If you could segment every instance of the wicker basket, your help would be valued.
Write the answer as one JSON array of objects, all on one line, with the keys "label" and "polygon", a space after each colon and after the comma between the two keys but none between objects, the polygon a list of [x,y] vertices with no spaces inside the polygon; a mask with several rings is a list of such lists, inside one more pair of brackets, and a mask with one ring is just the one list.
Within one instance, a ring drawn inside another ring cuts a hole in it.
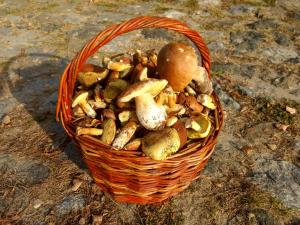
[{"label": "wicker basket", "polygon": [[187,188],[190,183],[198,177],[201,170],[206,164],[214,149],[223,121],[223,114],[217,94],[213,93],[214,100],[217,105],[216,116],[218,119],[218,129],[213,129],[211,133],[207,138],[196,143],[191,144],[170,157],[166,160],[160,161],[156,161],[142,155],[142,153],[137,151],[113,150],[112,147],[103,143],[98,139],[87,136],[75,136],[75,127],[72,123],[71,102],[72,97],[78,72],[90,56],[94,54],[97,50],[119,35],[138,29],[145,28],[163,28],[179,32],[189,38],[197,47],[202,57],[202,64],[209,73],[210,69],[210,58],[208,49],[200,35],[195,31],[188,28],[186,24],[170,18],[144,16],[128,20],[120,24],[111,26],[101,32],[87,43],[66,68],[61,78],[56,113],[56,119],[60,120],[66,132],[76,144],[80,147],[83,158],[89,169],[97,185],[104,191],[110,193],[115,200],[121,202],[129,202],[147,204],[160,202],[165,200]]}]

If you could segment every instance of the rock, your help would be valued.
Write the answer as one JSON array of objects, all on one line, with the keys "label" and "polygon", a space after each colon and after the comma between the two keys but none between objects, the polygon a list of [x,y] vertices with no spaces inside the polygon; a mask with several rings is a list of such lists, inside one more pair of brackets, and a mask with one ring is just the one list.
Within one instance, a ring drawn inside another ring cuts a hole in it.
[{"label": "rock", "polygon": [[292,60],[298,58],[298,55],[296,51],[291,48],[281,47],[277,46],[279,47],[269,47],[262,50],[262,54],[266,57],[267,60],[275,64],[284,63],[285,61]]},{"label": "rock", "polygon": [[10,116],[7,115],[3,117],[2,122],[4,125],[7,125],[11,123],[11,119]]},{"label": "rock", "polygon": [[212,6],[218,6],[222,4],[221,0],[198,0],[198,3],[199,7]]},{"label": "rock", "polygon": [[239,31],[235,32],[230,32],[230,43],[234,45],[236,49],[236,52],[241,53],[245,53],[249,51],[250,50],[256,50],[258,47],[259,42],[261,42],[264,37],[265,39],[265,35],[259,32],[253,31],[245,31],[247,32],[242,31]]},{"label": "rock", "polygon": [[224,91],[222,89],[219,84],[215,84],[214,87],[214,89],[218,95],[218,96],[220,99],[225,105],[226,106],[234,109],[235,110],[240,110],[241,107],[240,104],[231,97]]},{"label": "rock", "polygon": [[276,225],[278,224],[275,220],[272,214],[265,210],[266,209],[254,208],[256,209],[244,210],[243,210],[238,213],[226,223],[229,225],[238,225],[242,224],[255,225]]},{"label": "rock", "polygon": [[212,71],[215,73],[226,73],[233,74],[247,78],[251,79],[257,72],[257,66],[253,65],[245,64],[239,64],[241,65],[229,63],[226,64],[217,62],[213,62],[212,65]]},{"label": "rock", "polygon": [[300,156],[300,138],[296,139],[295,140],[294,150],[296,151],[296,154],[297,152]]},{"label": "rock", "polygon": [[168,40],[172,39],[173,34],[168,31],[169,30],[164,29],[160,29],[154,28],[155,29],[148,28],[150,29],[144,29],[141,31],[142,35],[146,38],[154,38],[152,39],[159,38]]},{"label": "rock", "polygon": [[83,209],[86,203],[86,198],[82,195],[70,195],[66,197],[56,206],[56,214],[59,219],[63,218],[66,215],[72,212],[76,213]]},{"label": "rock", "polygon": [[169,10],[165,12],[164,12],[162,16],[170,18],[178,19],[184,16],[186,16],[186,15],[185,13],[174,10]]},{"label": "rock", "polygon": [[212,53],[219,50],[223,50],[225,47],[223,42],[218,41],[214,41],[210,43],[207,45],[207,46]]},{"label": "rock", "polygon": [[250,88],[239,85],[236,85],[236,88],[241,94],[252,97],[254,96],[254,93]]},{"label": "rock", "polygon": [[249,179],[251,182],[259,186],[266,191],[271,193],[274,197],[280,199],[287,207],[294,208],[300,208],[300,168],[291,163],[287,161],[278,161],[271,159],[258,158],[253,167],[252,175]]},{"label": "rock", "polygon": [[294,14],[294,18],[298,20],[300,20],[300,11],[299,11],[295,13]]},{"label": "rock", "polygon": [[266,210],[257,208],[256,209],[250,210],[249,214],[248,212],[248,217],[249,225],[275,225],[275,221],[271,214],[269,214]]},{"label": "rock", "polygon": [[28,164],[28,163],[22,166],[19,172],[19,175],[23,178],[23,182],[28,185],[32,185],[40,183],[47,179],[50,173],[50,169],[48,167],[41,163],[35,162],[37,163]]},{"label": "rock", "polygon": [[278,25],[273,19],[261,19],[252,23],[246,25],[249,27],[249,28],[257,30],[262,29],[262,30],[275,29],[279,26]]},{"label": "rock", "polygon": [[233,15],[240,15],[244,14],[255,13],[256,9],[255,7],[248,5],[244,4],[240,4],[238,5],[234,5],[230,7],[229,12]]},{"label": "rock", "polygon": [[291,41],[289,37],[286,34],[277,32],[273,34],[275,35],[274,36],[275,42],[279,44],[279,45],[286,46],[290,45]]}]

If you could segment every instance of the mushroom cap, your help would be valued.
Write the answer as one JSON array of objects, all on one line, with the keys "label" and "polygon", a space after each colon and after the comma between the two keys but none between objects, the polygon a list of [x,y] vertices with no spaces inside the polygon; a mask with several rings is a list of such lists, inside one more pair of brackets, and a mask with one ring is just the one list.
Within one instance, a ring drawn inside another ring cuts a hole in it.
[{"label": "mushroom cap", "polygon": [[182,91],[189,83],[193,78],[197,70],[198,65],[198,61],[197,56],[193,48],[184,44],[180,43],[169,43],[163,47],[160,51],[158,55],[157,64],[157,70],[158,74],[161,79],[166,79],[169,83],[172,88],[176,91]]},{"label": "mushroom cap", "polygon": [[151,78],[153,79],[148,78],[150,79],[145,80],[135,83],[130,86],[119,95],[118,101],[121,102],[127,102],[136,97],[140,96],[144,94],[150,94],[154,97],[158,94],[165,88],[168,83],[168,81],[163,79],[157,79]]},{"label": "mushroom cap", "polygon": [[87,92],[83,92],[77,95],[73,101],[72,104],[72,108],[73,108],[77,105],[84,100],[85,100],[85,102],[88,97],[88,92],[86,91]]},{"label": "mushroom cap", "polygon": [[142,142],[142,151],[148,156],[155,160],[162,160],[166,159],[169,155],[178,151],[180,146],[180,138],[178,134],[176,129],[172,128],[165,128],[165,129],[148,133],[143,139]]}]

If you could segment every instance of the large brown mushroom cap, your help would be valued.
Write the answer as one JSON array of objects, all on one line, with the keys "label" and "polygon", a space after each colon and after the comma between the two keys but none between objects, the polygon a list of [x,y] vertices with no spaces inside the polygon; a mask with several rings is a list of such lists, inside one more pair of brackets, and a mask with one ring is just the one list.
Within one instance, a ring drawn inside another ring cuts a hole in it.
[{"label": "large brown mushroom cap", "polygon": [[198,62],[197,56],[193,48],[184,44],[180,43],[169,43],[163,47],[160,51],[158,55],[157,64],[157,71],[161,79],[166,79],[171,87],[176,91],[182,91],[189,83],[195,75],[197,70]]}]

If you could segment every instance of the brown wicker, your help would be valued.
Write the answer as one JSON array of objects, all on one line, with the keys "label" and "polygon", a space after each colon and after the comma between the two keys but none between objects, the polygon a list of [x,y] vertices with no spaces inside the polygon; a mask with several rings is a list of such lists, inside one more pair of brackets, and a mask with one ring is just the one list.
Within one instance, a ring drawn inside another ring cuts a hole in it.
[{"label": "brown wicker", "polygon": [[160,202],[167,199],[188,187],[189,184],[199,176],[199,172],[205,165],[213,151],[223,123],[223,114],[217,94],[213,93],[214,100],[217,105],[216,117],[218,126],[213,129],[210,136],[205,139],[186,147],[170,157],[166,160],[160,161],[156,161],[142,155],[142,153],[135,151],[115,150],[111,147],[101,142],[99,139],[88,136],[81,136],[77,137],[75,134],[75,127],[72,123],[71,102],[72,97],[78,72],[90,56],[94,54],[98,49],[119,35],[138,29],[147,28],[163,28],[179,32],[189,38],[197,47],[202,57],[202,64],[209,73],[210,69],[210,60],[209,51],[202,38],[196,31],[189,29],[187,25],[174,19],[159,17],[144,16],[131,19],[120,24],[114,25],[104,30],[88,42],[70,63],[66,68],[61,78],[56,113],[56,119],[60,120],[66,132],[80,147],[83,158],[87,165],[95,181],[103,191],[110,193],[116,201],[125,202],[131,202],[145,204]]}]

